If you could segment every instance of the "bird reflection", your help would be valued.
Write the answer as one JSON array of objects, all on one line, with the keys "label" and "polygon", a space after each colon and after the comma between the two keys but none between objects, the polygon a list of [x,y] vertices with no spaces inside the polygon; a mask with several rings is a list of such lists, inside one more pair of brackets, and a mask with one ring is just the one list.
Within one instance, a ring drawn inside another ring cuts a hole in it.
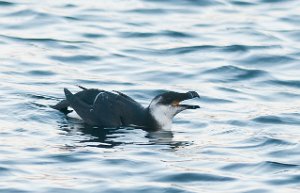
[{"label": "bird reflection", "polygon": [[148,132],[146,136],[149,140],[149,144],[158,145],[166,145],[170,147],[171,149],[175,149],[180,147],[183,146],[187,146],[191,144],[190,142],[184,141],[175,141],[173,140],[174,136],[173,132],[168,130],[169,131],[161,130],[160,131],[150,132]]},{"label": "bird reflection", "polygon": [[181,146],[186,146],[190,144],[188,142],[180,141],[173,141],[174,135],[172,131],[166,131],[162,130],[149,132],[145,131],[141,128],[127,127],[109,128],[105,128],[95,127],[82,123],[77,120],[73,118],[68,118],[68,122],[61,123],[59,126],[62,130],[68,133],[68,135],[78,135],[78,131],[83,135],[89,138],[82,140],[78,141],[88,147],[107,148],[113,148],[117,146],[124,145],[128,144],[128,141],[126,142],[120,140],[122,140],[120,136],[125,134],[127,135],[132,135],[132,133],[130,134],[130,131],[138,129],[139,131],[147,133],[145,135],[149,142],[145,143],[141,143],[132,141],[129,144],[145,145],[159,145],[168,146],[168,148],[175,149]]},{"label": "bird reflection", "polygon": [[124,144],[123,142],[119,141],[117,141],[118,135],[119,135],[124,132],[119,128],[103,128],[95,127],[79,122],[72,118],[68,118],[68,123],[63,123],[59,125],[60,129],[64,131],[69,135],[78,135],[78,131],[81,135],[85,136],[85,139],[81,140],[79,140],[79,143],[81,143],[89,147],[110,148]]}]

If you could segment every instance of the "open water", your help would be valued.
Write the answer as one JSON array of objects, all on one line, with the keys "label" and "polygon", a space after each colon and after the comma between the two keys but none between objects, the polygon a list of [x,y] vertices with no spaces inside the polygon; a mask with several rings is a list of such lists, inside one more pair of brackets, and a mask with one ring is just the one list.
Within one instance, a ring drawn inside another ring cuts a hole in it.
[{"label": "open water", "polygon": [[[126,192],[173,193],[212,192],[229,193],[247,193],[300,192],[300,0],[171,0],[167,1],[151,0],[66,0],[62,1],[44,0],[0,0],[0,192],[9,193],[70,193]],[[49,107],[64,98],[63,88],[67,86],[73,93],[79,90],[75,85],[101,89],[122,91],[147,106],[154,96],[166,90],[182,91],[197,90],[202,99],[190,101],[203,107],[193,111],[185,111],[176,117],[171,132],[148,133],[142,130],[130,128],[100,129],[86,127],[79,119],[69,117]]]}]

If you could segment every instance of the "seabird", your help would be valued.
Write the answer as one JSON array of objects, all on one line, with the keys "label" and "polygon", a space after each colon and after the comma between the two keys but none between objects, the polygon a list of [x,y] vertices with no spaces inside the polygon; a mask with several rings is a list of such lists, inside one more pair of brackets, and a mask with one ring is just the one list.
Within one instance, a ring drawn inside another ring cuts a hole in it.
[{"label": "seabird", "polygon": [[180,104],[182,101],[199,97],[198,93],[195,91],[191,91],[184,93],[169,91],[158,95],[153,99],[148,107],[144,107],[133,99],[125,94],[118,91],[111,92],[97,89],[89,89],[79,86],[82,90],[73,95],[69,90],[65,88],[64,91],[66,99],[51,107],[67,114],[73,111],[68,109],[69,106],[73,108],[78,115],[82,118],[84,122],[90,125],[104,127],[124,127],[128,126],[139,127],[145,130],[158,130],[163,129],[167,130],[171,129],[172,121],[173,117],[182,111],[188,109],[194,109],[201,108],[197,105]]}]

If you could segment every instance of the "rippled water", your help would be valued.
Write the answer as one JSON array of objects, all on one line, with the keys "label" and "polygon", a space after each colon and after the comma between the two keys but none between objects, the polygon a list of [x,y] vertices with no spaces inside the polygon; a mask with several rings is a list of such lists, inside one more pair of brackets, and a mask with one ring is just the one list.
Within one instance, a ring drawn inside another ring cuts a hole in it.
[{"label": "rippled water", "polygon": [[[296,0],[185,0],[160,1],[156,0],[88,1],[80,0],[48,1],[12,1],[0,0],[0,7],[0,126],[0,192],[176,192],[239,192],[250,193],[273,192],[300,192],[300,186],[300,53],[300,2]],[[183,112],[176,118],[171,132],[148,133],[139,129],[125,128],[100,130],[86,126],[78,119],[66,116],[48,107],[64,97],[62,88],[66,87],[74,92],[78,91],[77,84],[87,87],[122,91],[145,105],[157,94],[165,90],[183,91],[196,90],[203,98],[192,102],[201,106],[200,110]]]}]

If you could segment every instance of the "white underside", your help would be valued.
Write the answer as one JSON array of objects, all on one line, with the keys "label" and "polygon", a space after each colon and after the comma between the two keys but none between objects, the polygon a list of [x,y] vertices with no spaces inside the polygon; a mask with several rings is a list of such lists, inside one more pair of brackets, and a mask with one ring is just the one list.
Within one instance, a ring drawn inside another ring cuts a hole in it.
[{"label": "white underside", "polygon": [[74,111],[72,112],[67,115],[68,117],[82,120],[82,118],[72,109]]},{"label": "white underside", "polygon": [[163,130],[171,130],[172,124],[172,120],[175,114],[176,114],[176,110],[175,108],[171,106],[161,105],[151,105],[150,108],[151,115],[152,115],[159,125]]}]

